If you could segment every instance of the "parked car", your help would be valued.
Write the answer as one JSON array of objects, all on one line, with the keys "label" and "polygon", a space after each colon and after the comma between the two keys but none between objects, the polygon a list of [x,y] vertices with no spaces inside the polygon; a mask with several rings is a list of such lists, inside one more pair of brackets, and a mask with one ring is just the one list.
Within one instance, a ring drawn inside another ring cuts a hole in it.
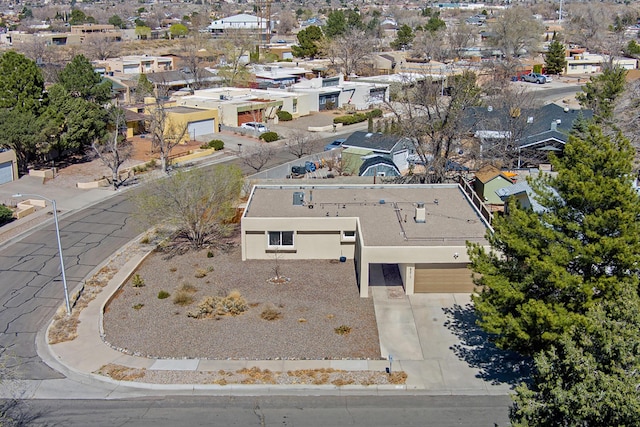
[{"label": "parked car", "polygon": [[553,80],[552,76],[545,74],[544,75],[546,82],[547,83],[549,83],[553,81]]},{"label": "parked car", "polygon": [[346,140],[347,139],[337,139],[335,140],[329,144],[325,145],[324,150],[325,151],[329,151],[335,149],[340,148],[342,145]]},{"label": "parked car", "polygon": [[521,76],[521,81],[530,82],[532,83],[543,84],[547,82],[546,78],[543,74],[537,73],[530,73]]},{"label": "parked car", "polygon": [[246,122],[248,123],[243,123],[240,127],[244,129],[248,129],[253,130],[259,133],[264,133],[269,131],[269,130],[264,124],[257,122]]}]

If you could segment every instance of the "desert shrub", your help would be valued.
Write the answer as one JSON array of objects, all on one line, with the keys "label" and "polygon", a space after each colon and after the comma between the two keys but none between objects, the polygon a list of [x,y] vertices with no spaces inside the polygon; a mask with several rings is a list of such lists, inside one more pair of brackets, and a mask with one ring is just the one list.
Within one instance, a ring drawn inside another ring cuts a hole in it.
[{"label": "desert shrub", "polygon": [[188,313],[188,317],[199,318],[210,318],[216,316],[221,316],[228,315],[235,316],[243,313],[249,309],[245,299],[242,296],[239,291],[232,291],[225,296],[206,296],[198,305],[197,310]]},{"label": "desert shrub", "polygon": [[177,271],[177,267],[173,266],[169,268],[170,273],[171,272],[175,272]]},{"label": "desert shrub", "polygon": [[276,113],[279,120],[282,121],[290,121],[293,119],[292,114],[287,111],[281,110]]},{"label": "desert shrub", "polygon": [[169,297],[170,295],[170,293],[166,291],[162,290],[160,292],[159,290],[158,296],[157,294],[158,299],[165,299]]},{"label": "desert shrub", "polygon": [[179,291],[190,293],[194,293],[197,292],[197,288],[193,285],[187,282],[184,283],[180,285]]},{"label": "desert shrub", "polygon": [[205,144],[201,145],[200,149],[215,149],[216,151],[221,150],[224,148],[224,142],[218,139],[214,139]]},{"label": "desert shrub", "polygon": [[358,113],[341,116],[335,117],[332,122],[336,124],[341,123],[344,125],[349,125],[366,121],[370,118],[377,118],[383,116],[382,110],[378,109],[375,109],[367,113]]},{"label": "desert shrub", "polygon": [[140,241],[141,244],[149,244],[150,242],[150,238],[148,234],[144,234],[146,235],[142,237]]},{"label": "desert shrub", "polygon": [[207,254],[207,258],[212,258],[214,257],[214,253],[212,251],[208,251]]},{"label": "desert shrub", "polygon": [[197,269],[194,275],[197,278],[202,278],[206,276],[208,272],[206,271],[208,270],[200,268],[198,269]]},{"label": "desert shrub", "polygon": [[269,304],[264,309],[259,316],[263,319],[269,321],[277,320],[281,318],[282,318],[282,313],[276,309],[273,305]]},{"label": "desert shrub", "polygon": [[350,333],[352,328],[346,325],[342,325],[334,329],[335,333],[341,335],[346,335]]},{"label": "desert shrub", "polygon": [[186,306],[192,304],[194,299],[191,292],[183,291],[184,290],[180,290],[174,294],[173,301],[174,304],[182,306]]},{"label": "desert shrub", "polygon": [[145,166],[149,169],[155,169],[157,167],[157,163],[156,159],[152,159],[146,163]]},{"label": "desert shrub", "polygon": [[278,140],[279,139],[279,135],[275,132],[269,131],[271,132],[265,132],[261,134],[260,133],[259,139],[263,140],[266,142],[273,142]]},{"label": "desert shrub", "polygon": [[138,273],[134,274],[131,281],[133,287],[143,287],[145,286],[145,282],[143,278],[138,274],[136,274]]},{"label": "desert shrub", "polygon": [[4,205],[0,205],[0,225],[7,223],[13,220],[13,212],[11,209]]},{"label": "desert shrub", "polygon": [[139,303],[132,305],[132,308],[136,310],[140,310],[143,306],[144,308],[144,304],[140,303]]}]

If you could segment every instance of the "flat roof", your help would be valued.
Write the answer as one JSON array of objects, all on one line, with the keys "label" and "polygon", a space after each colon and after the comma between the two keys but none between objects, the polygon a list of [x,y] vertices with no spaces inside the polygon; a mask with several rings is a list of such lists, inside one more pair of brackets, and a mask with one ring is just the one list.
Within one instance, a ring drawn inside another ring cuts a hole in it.
[{"label": "flat roof", "polygon": [[[488,244],[485,238],[487,224],[457,184],[439,184],[395,185],[319,185],[255,186],[245,212],[245,218],[288,218],[355,217],[359,218],[365,246],[461,246],[470,241]],[[426,209],[426,223],[417,223],[414,219],[417,202],[423,202]],[[304,192],[304,205],[293,205],[293,192]]]}]

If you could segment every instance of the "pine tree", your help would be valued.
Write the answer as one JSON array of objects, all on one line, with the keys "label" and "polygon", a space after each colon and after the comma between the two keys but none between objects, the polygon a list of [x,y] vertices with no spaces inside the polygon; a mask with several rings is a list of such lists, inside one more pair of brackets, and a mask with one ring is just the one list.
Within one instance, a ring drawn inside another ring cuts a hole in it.
[{"label": "pine tree", "polygon": [[566,54],[566,50],[564,44],[562,43],[554,36],[553,40],[549,45],[547,53],[545,56],[545,68],[547,73],[552,74],[559,74],[563,72],[567,64]]},{"label": "pine tree", "polygon": [[488,253],[479,244],[469,244],[469,251],[473,270],[482,275],[475,279],[484,289],[474,300],[480,325],[493,336],[499,347],[530,355],[546,349],[572,327],[583,321],[588,310],[596,301],[613,299],[618,293],[620,284],[637,274],[640,261],[640,198],[632,187],[631,164],[633,152],[628,141],[621,136],[606,137],[598,126],[591,125],[584,139],[571,135],[561,158],[551,157],[557,176],[544,175],[532,182],[538,201],[544,208],[542,213],[520,209],[513,200],[509,202],[509,215],[494,221],[495,232],[487,237],[493,249]]},{"label": "pine tree", "polygon": [[602,73],[596,76],[591,77],[589,82],[582,88],[582,92],[577,94],[576,98],[582,107],[592,109],[594,114],[594,120],[599,123],[606,123],[612,119],[615,102],[624,91],[627,71],[621,67],[616,66],[614,67],[605,67]]},{"label": "pine tree", "polygon": [[553,346],[535,357],[536,372],[531,386],[523,385],[518,387],[511,416],[514,426],[640,426],[640,395],[637,389],[640,372],[640,301],[638,297],[636,278],[629,277],[617,298],[597,304],[588,312],[584,323],[575,326],[561,337]]}]

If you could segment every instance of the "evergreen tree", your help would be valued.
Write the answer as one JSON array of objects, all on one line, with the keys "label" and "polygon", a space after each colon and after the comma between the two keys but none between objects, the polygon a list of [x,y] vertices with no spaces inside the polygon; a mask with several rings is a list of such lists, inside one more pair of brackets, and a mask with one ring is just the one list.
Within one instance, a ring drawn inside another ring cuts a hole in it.
[{"label": "evergreen tree", "polygon": [[413,41],[415,37],[412,28],[405,24],[398,29],[396,35],[396,39],[391,42],[391,48],[398,50],[407,48]]},{"label": "evergreen tree", "polygon": [[482,275],[475,279],[484,289],[474,300],[480,325],[491,334],[499,347],[530,355],[547,349],[573,326],[583,322],[588,309],[600,300],[607,301],[616,296],[622,283],[638,273],[640,262],[640,198],[632,186],[632,165],[633,151],[628,141],[619,135],[613,137],[605,136],[599,127],[592,125],[583,139],[571,135],[561,158],[551,157],[557,176],[544,175],[532,182],[538,201],[545,209],[541,213],[520,209],[512,199],[509,203],[509,215],[495,219],[495,232],[487,237],[492,248],[489,253],[477,244],[468,244],[473,270]]},{"label": "evergreen tree", "polygon": [[547,53],[545,56],[545,68],[547,73],[552,74],[559,74],[563,72],[567,64],[566,54],[566,50],[564,44],[562,43],[555,37],[549,45]]},{"label": "evergreen tree", "polygon": [[59,79],[60,84],[68,91],[71,96],[76,97],[102,105],[111,99],[111,82],[107,80],[103,80],[101,76],[94,71],[93,67],[86,57],[82,55],[78,55],[60,72]]},{"label": "evergreen tree", "polygon": [[567,332],[548,350],[542,352],[535,357],[536,372],[531,386],[523,385],[518,387],[511,416],[514,426],[640,426],[640,395],[637,388],[640,372],[640,302],[637,291],[637,277],[628,277],[617,298],[597,304],[589,311],[583,324],[576,325]]},{"label": "evergreen tree", "polygon": [[154,86],[152,82],[148,78],[145,74],[140,74],[138,79],[136,88],[135,93],[135,97],[137,102],[142,102],[146,96],[153,95],[154,91]]},{"label": "evergreen tree", "polygon": [[44,102],[44,79],[40,70],[37,66],[35,62],[13,51],[9,51],[0,55],[0,108],[17,109],[23,111],[30,111],[36,114]]},{"label": "evergreen tree", "polygon": [[576,98],[582,107],[592,109],[594,114],[594,120],[598,123],[606,123],[612,119],[615,102],[624,91],[625,87],[626,70],[618,66],[613,67],[605,67],[602,73],[596,76],[592,76],[589,82],[582,88],[582,92],[577,94]]},{"label": "evergreen tree", "polygon": [[292,52],[296,57],[305,58],[314,58],[318,53],[319,48],[317,43],[323,38],[322,30],[316,26],[310,26],[305,29],[298,32],[297,36],[298,42],[298,46],[292,46]]},{"label": "evergreen tree", "polygon": [[323,30],[325,36],[331,39],[346,33],[348,28],[347,19],[344,12],[341,10],[337,10],[329,13]]}]

